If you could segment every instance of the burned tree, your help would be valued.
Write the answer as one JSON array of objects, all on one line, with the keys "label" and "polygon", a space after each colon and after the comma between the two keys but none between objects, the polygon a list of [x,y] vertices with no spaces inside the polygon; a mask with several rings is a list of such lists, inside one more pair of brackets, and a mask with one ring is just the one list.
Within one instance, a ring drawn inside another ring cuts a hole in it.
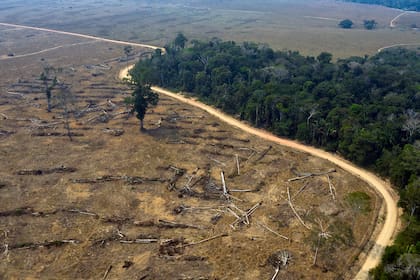
[{"label": "burned tree", "polygon": [[39,79],[43,82],[47,99],[47,111],[51,113],[51,101],[52,91],[55,86],[56,86],[58,81],[56,76],[55,75],[55,70],[53,67],[49,66],[44,66],[43,71],[41,74]]},{"label": "burned tree", "polygon": [[63,83],[60,83],[59,86],[60,92],[59,96],[60,106],[62,108],[63,112],[62,112],[64,120],[64,126],[70,141],[72,141],[73,140],[72,135],[70,124],[70,110],[69,106],[74,103],[74,98],[72,94],[69,86]]}]

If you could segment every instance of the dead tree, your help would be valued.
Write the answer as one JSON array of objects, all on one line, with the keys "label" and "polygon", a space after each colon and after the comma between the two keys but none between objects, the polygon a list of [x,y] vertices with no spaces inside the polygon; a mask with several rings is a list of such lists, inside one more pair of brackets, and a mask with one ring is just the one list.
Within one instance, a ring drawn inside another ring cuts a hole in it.
[{"label": "dead tree", "polygon": [[410,140],[418,131],[419,133],[420,129],[420,114],[411,109],[409,109],[408,111],[407,109],[405,116],[406,116],[406,120],[404,124],[403,125],[402,130],[407,132]]},{"label": "dead tree", "polygon": [[290,195],[290,191],[289,187],[287,187],[288,201],[288,203],[293,212],[300,222],[304,227],[310,230],[311,228],[307,225],[305,223],[299,215],[295,209],[293,205],[292,200]]},{"label": "dead tree", "polygon": [[317,260],[318,251],[320,246],[321,240],[324,239],[326,240],[330,238],[332,235],[327,231],[328,227],[324,228],[321,220],[319,219],[317,219],[318,224],[320,228],[320,230],[318,234],[318,238],[314,256],[313,265],[315,265]]},{"label": "dead tree", "polygon": [[267,261],[270,264],[275,268],[275,273],[271,279],[271,280],[275,280],[276,279],[281,267],[286,267],[289,263],[292,258],[292,256],[290,252],[285,250],[280,250],[282,251],[275,252],[274,254],[270,255]]},{"label": "dead tree", "polygon": [[70,90],[70,87],[64,84],[65,83],[60,83],[59,85],[60,93],[59,95],[60,105],[63,111],[62,113],[64,118],[64,127],[67,133],[67,135],[70,141],[73,141],[71,129],[70,124],[70,111],[69,107],[70,103],[74,105],[74,98]]},{"label": "dead tree", "polygon": [[56,75],[55,77],[55,72],[56,70],[52,67],[47,65],[43,67],[43,71],[41,74],[39,79],[43,82],[44,86],[45,93],[47,98],[47,111],[51,113],[51,101],[52,91],[55,86],[56,86],[58,81]]},{"label": "dead tree", "polygon": [[336,199],[336,191],[335,187],[331,181],[330,177],[327,173],[327,177],[329,186],[330,193],[332,197],[333,201],[337,200]]}]

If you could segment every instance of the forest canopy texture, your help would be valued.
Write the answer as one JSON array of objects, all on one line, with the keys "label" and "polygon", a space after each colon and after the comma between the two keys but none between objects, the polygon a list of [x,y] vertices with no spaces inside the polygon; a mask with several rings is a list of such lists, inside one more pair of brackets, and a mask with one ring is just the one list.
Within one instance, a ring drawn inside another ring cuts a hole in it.
[{"label": "forest canopy texture", "polygon": [[420,130],[420,52],[403,49],[386,50],[372,57],[351,57],[333,62],[331,53],[322,53],[316,57],[305,57],[295,51],[275,51],[265,45],[250,43],[237,44],[216,39],[209,41],[191,41],[188,45],[186,39],[181,33],[172,44],[166,46],[166,55],[158,49],[150,58],[139,61],[131,72],[133,79],[140,84],[153,84],[186,92],[233,115],[254,125],[268,130],[278,135],[298,140],[339,154],[360,165],[373,169],[381,175],[389,177],[401,194],[400,204],[406,211],[408,226],[400,235],[395,245],[387,249],[382,265],[375,270],[376,279],[409,279],[398,276],[417,272],[411,270],[419,267],[413,263],[419,263],[420,243],[419,224],[420,186],[420,146],[419,142]]}]

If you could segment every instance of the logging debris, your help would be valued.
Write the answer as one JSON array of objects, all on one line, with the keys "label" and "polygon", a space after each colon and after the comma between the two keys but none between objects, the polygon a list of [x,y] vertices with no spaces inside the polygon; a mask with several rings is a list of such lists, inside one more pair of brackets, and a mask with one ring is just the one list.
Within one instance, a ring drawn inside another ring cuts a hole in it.
[{"label": "logging debris", "polygon": [[24,170],[20,170],[15,173],[18,175],[43,175],[57,173],[72,173],[77,171],[77,169],[72,167],[67,167],[63,165],[62,166],[55,168],[48,169],[44,169]]},{"label": "logging debris", "polygon": [[123,135],[125,131],[123,130],[125,129],[114,129],[106,128],[102,130],[104,133],[109,134],[113,136],[119,136]]},{"label": "logging debris", "polygon": [[265,157],[265,156],[272,148],[271,144],[268,148],[261,152],[261,153],[254,161],[254,163],[256,163]]},{"label": "logging debris", "polygon": [[102,280],[105,280],[108,276],[113,267],[114,266],[110,265],[109,266],[105,272],[103,276]]},{"label": "logging debris", "polygon": [[[236,217],[236,219],[230,226],[234,229],[236,229],[236,226],[243,224],[248,225],[250,224],[249,218],[256,210],[258,208],[262,205],[262,201],[256,204],[250,208],[246,211],[242,210],[232,203],[227,207],[228,211]],[[240,213],[238,215],[235,211],[235,210]]]},{"label": "logging debris", "polygon": [[82,242],[81,241],[74,239],[66,239],[64,240],[60,240],[48,241],[37,243],[30,242],[11,245],[7,246],[9,250],[14,250],[14,249],[18,250],[29,249],[43,248],[43,247],[47,248],[56,247],[60,247],[64,245],[71,244],[79,244]]},{"label": "logging debris", "polygon": [[141,227],[151,227],[155,226],[161,228],[183,228],[202,229],[206,229],[207,227],[181,223],[159,219],[157,222],[153,220],[139,221],[134,221],[133,225]]},{"label": "logging debris", "polygon": [[185,240],[182,236],[181,238],[177,238],[166,240],[160,241],[159,248],[159,254],[162,255],[168,255],[170,256],[181,255],[184,253],[185,249],[184,244],[185,246]]},{"label": "logging debris", "polygon": [[285,250],[281,250],[270,255],[267,260],[267,263],[271,264],[275,269],[275,273],[271,279],[271,280],[275,280],[276,279],[278,274],[281,267],[286,267],[292,259],[292,255],[289,251]]},{"label": "logging debris", "polygon": [[290,170],[298,176],[293,178],[288,179],[288,182],[290,182],[305,179],[311,177],[326,175],[330,173],[336,172],[336,169],[331,169],[327,171],[323,172],[312,173],[308,172],[310,173],[304,172],[306,173],[300,173],[295,170],[296,169],[292,169]]},{"label": "logging debris", "polygon": [[129,184],[132,185],[138,184],[142,184],[145,182],[160,182],[162,183],[167,181],[167,179],[161,178],[150,178],[135,176],[127,176],[109,175],[106,175],[95,178],[88,178],[72,179],[72,183],[90,184],[107,182],[116,181],[124,181]]},{"label": "logging debris", "polygon": [[304,227],[310,230],[311,228],[307,225],[305,223],[299,215],[295,209],[295,207],[293,205],[292,200],[290,195],[290,191],[289,187],[287,187],[287,191],[288,197],[287,201],[289,205],[293,212],[300,222]]},{"label": "logging debris", "polygon": [[175,166],[170,165],[168,168],[174,170],[174,174],[172,178],[169,181],[168,190],[171,191],[175,189],[176,189],[176,184],[179,179],[185,174],[186,170],[187,169],[179,168]]}]

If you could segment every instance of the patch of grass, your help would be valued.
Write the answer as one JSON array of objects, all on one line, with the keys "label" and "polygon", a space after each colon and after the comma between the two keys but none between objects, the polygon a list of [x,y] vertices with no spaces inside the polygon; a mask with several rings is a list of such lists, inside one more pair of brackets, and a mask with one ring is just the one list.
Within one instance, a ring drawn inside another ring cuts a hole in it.
[{"label": "patch of grass", "polygon": [[345,199],[350,206],[354,211],[359,212],[365,214],[371,211],[371,197],[367,194],[365,192],[357,191],[358,192],[353,192],[348,194]]}]

